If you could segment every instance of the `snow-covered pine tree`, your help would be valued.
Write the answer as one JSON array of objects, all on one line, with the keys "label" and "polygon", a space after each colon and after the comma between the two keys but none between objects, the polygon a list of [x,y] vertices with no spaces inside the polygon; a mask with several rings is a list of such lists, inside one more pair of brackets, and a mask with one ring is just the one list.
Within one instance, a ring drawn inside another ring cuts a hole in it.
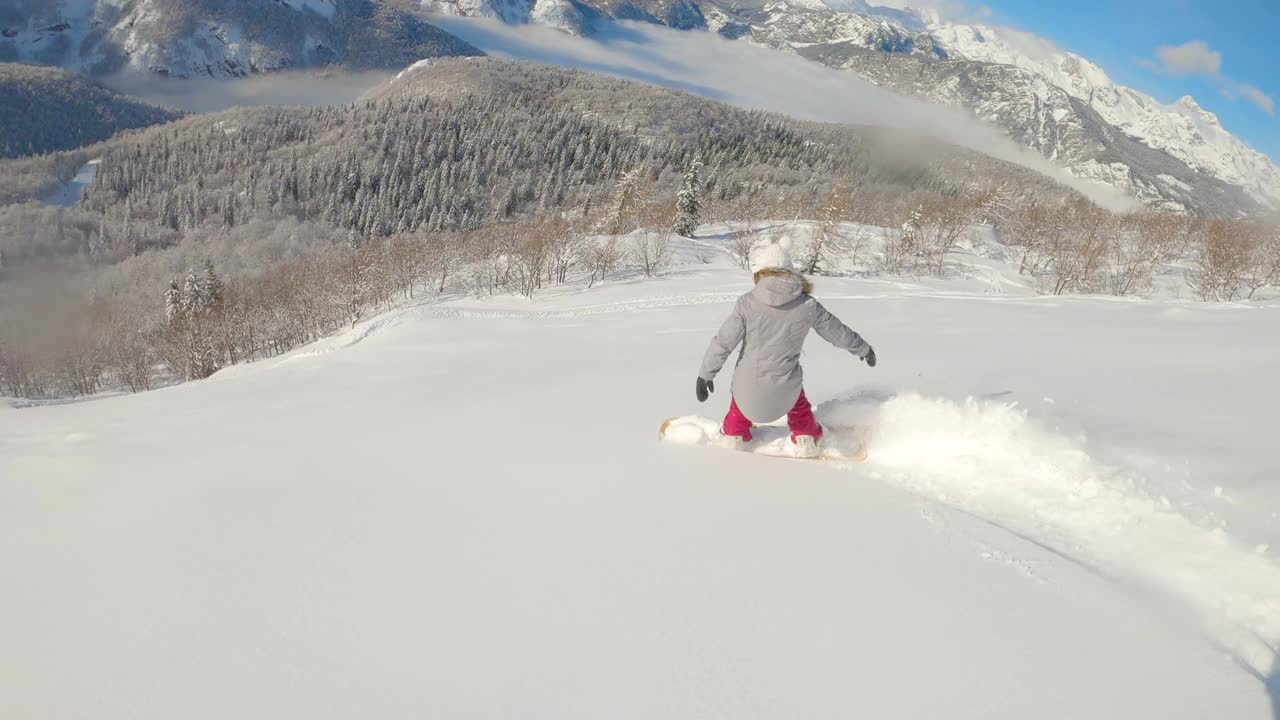
[{"label": "snow-covered pine tree", "polygon": [[988,223],[1000,228],[1007,222],[1011,214],[1012,202],[1012,196],[1007,181],[1001,181],[978,196],[976,202],[981,222]]},{"label": "snow-covered pine tree", "polygon": [[184,309],[187,313],[194,314],[202,312],[206,306],[206,298],[204,290],[193,267],[189,271],[184,284],[182,296],[184,303]]},{"label": "snow-covered pine tree", "polygon": [[924,219],[924,211],[923,206],[918,206],[912,213],[903,225],[901,229],[905,245],[909,251],[914,251],[920,244],[920,236]]},{"label": "snow-covered pine tree", "polygon": [[93,259],[97,259],[102,255],[103,249],[103,240],[98,230],[91,230],[87,244],[88,255]]},{"label": "snow-covered pine tree", "polygon": [[884,248],[883,265],[890,272],[901,272],[911,265],[918,263],[921,246],[921,236],[924,213],[923,207],[917,207],[903,224],[897,233],[890,233],[886,240]]},{"label": "snow-covered pine tree", "polygon": [[185,305],[182,292],[178,284],[177,280],[172,280],[169,287],[165,293],[165,310],[167,322],[172,325],[180,320],[184,312]]},{"label": "snow-covered pine tree", "polygon": [[204,271],[203,286],[206,304],[208,309],[219,309],[224,301],[225,288],[215,269],[214,264],[211,258],[206,258],[204,265]]},{"label": "snow-covered pine tree", "polygon": [[628,221],[634,213],[634,207],[639,197],[641,178],[641,173],[638,168],[622,173],[617,183],[614,195],[604,225],[605,232],[612,234],[622,234],[630,230]]},{"label": "snow-covered pine tree", "polygon": [[348,241],[348,257],[346,261],[346,267],[345,290],[343,300],[345,314],[352,327],[361,319],[365,305],[367,294],[366,261],[365,253],[362,248],[363,240],[359,233],[354,229],[349,232]]},{"label": "snow-covered pine tree", "polygon": [[701,221],[701,217],[703,205],[701,181],[700,175],[703,164],[700,155],[695,155],[685,176],[676,200],[676,214],[672,229],[676,234],[686,237],[692,237]]},{"label": "snow-covered pine tree", "polygon": [[123,237],[125,249],[130,255],[136,255],[138,252],[138,243],[135,230],[132,223],[132,201],[126,200],[124,212],[123,231]]}]

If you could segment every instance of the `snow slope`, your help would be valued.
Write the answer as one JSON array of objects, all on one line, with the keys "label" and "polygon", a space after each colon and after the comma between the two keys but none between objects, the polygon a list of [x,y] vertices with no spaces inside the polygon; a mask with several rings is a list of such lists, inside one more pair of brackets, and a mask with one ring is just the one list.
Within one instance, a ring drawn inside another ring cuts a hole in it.
[{"label": "snow slope", "polygon": [[693,377],[706,342],[749,279],[725,257],[726,228],[706,228],[700,240],[680,245],[682,263],[655,281],[623,276],[590,290],[574,284],[529,300],[464,298],[406,307],[286,357],[226,370],[205,381],[102,401],[0,412],[0,717],[624,717],[1273,718],[1278,712],[1274,655],[1280,638],[1280,567],[1267,543],[1280,548],[1280,465],[1270,451],[1279,307],[1036,297],[1002,264],[973,253],[955,256],[953,281],[818,278],[818,297],[876,345],[881,364],[873,370],[812,338],[805,356],[808,391],[829,423],[862,422],[872,441],[866,463],[807,463],[656,443],[663,417],[724,412],[728,376],[707,406],[692,398]]}]

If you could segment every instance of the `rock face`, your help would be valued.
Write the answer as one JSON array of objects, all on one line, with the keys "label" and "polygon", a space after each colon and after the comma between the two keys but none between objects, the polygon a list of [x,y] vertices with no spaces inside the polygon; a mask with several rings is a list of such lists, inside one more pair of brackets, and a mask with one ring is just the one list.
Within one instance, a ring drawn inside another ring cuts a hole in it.
[{"label": "rock face", "polygon": [[125,68],[177,77],[233,77],[292,68],[337,65],[353,68],[402,67],[422,58],[481,54],[475,48],[420,18],[407,3],[397,0],[257,0],[245,3],[228,3],[221,0],[11,0],[12,7],[0,7],[0,60],[55,65],[91,76],[102,76]]}]

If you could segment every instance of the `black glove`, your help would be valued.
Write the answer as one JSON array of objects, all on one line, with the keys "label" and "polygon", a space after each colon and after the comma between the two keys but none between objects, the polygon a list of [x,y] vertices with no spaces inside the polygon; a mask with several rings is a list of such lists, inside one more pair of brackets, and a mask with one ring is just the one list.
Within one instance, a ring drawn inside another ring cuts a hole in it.
[{"label": "black glove", "polygon": [[876,355],[874,349],[869,349],[868,353],[864,356],[860,358],[870,367],[875,367],[877,363]]},{"label": "black glove", "polygon": [[696,384],[696,395],[699,402],[705,402],[708,398],[710,393],[714,392],[714,385],[713,381],[705,380],[698,376]]}]

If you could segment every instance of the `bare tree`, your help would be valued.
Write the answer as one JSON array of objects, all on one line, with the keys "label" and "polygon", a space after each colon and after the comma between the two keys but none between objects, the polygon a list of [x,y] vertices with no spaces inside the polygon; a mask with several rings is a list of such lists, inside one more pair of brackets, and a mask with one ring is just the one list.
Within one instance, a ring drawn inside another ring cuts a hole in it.
[{"label": "bare tree", "polygon": [[844,255],[844,239],[838,229],[840,224],[848,215],[851,202],[849,189],[840,183],[836,183],[817,212],[818,225],[815,232],[810,234],[807,240],[799,249],[799,263],[803,273],[810,275],[830,271],[829,265]]},{"label": "bare tree", "polygon": [[588,287],[592,287],[598,282],[604,281],[610,273],[614,272],[622,261],[623,253],[621,246],[617,237],[610,236],[605,238],[595,238],[591,240],[586,255],[590,270],[590,275]]},{"label": "bare tree", "polygon": [[914,267],[921,251],[924,214],[923,207],[917,207],[910,214],[898,230],[886,230],[882,262],[883,269],[891,273],[899,273]]},{"label": "bare tree", "polygon": [[652,277],[670,264],[672,252],[672,237],[669,232],[642,230],[632,234],[630,242],[631,258],[646,277]]},{"label": "bare tree", "polygon": [[1020,250],[1019,274],[1035,277],[1041,274],[1051,258],[1051,253],[1046,249],[1058,245],[1062,234],[1065,230],[1063,207],[1038,203],[1032,203],[1022,208],[1004,225],[1004,235],[1006,244]]},{"label": "bare tree", "polygon": [[541,287],[557,241],[560,228],[554,222],[530,222],[507,226],[507,231],[511,233],[513,251],[511,257],[511,281],[518,292],[528,298],[532,298]]},{"label": "bare tree", "polygon": [[1260,288],[1280,286],[1280,228],[1272,227],[1258,226],[1253,236],[1250,268],[1245,278],[1245,285],[1248,289],[1247,299],[1252,299]]},{"label": "bare tree", "polygon": [[928,273],[936,277],[942,277],[944,269],[946,255],[954,250],[960,238],[972,221],[972,206],[966,199],[938,197],[927,202],[921,207],[922,215],[918,229],[919,238],[917,256]]},{"label": "bare tree", "polygon": [[1108,212],[1091,204],[1077,203],[1063,209],[1065,223],[1060,223],[1058,230],[1050,235],[1044,251],[1048,259],[1048,280],[1053,295],[1092,290],[1096,284],[1105,260],[1110,236],[1117,226],[1115,218]]},{"label": "bare tree", "polygon": [[1188,274],[1187,279],[1194,291],[1204,300],[1229,301],[1235,300],[1248,282],[1248,278],[1254,259],[1251,232],[1248,222],[1237,220],[1215,220],[1207,223],[1198,238],[1199,242],[1197,264]]},{"label": "bare tree", "polygon": [[751,255],[758,244],[756,225],[752,222],[746,222],[743,227],[734,232],[730,247],[730,251],[736,264],[743,269],[749,268]]},{"label": "bare tree", "polygon": [[574,268],[588,263],[588,254],[590,234],[590,228],[597,224],[597,219],[585,216],[571,221],[556,219],[556,230],[548,265],[549,278],[560,285],[567,282],[569,272]]},{"label": "bare tree", "polygon": [[1122,217],[1108,236],[1108,246],[1105,275],[1107,288],[1113,295],[1124,296],[1149,290],[1158,268],[1171,262],[1186,246],[1189,223],[1185,218],[1173,214],[1148,212]]}]

